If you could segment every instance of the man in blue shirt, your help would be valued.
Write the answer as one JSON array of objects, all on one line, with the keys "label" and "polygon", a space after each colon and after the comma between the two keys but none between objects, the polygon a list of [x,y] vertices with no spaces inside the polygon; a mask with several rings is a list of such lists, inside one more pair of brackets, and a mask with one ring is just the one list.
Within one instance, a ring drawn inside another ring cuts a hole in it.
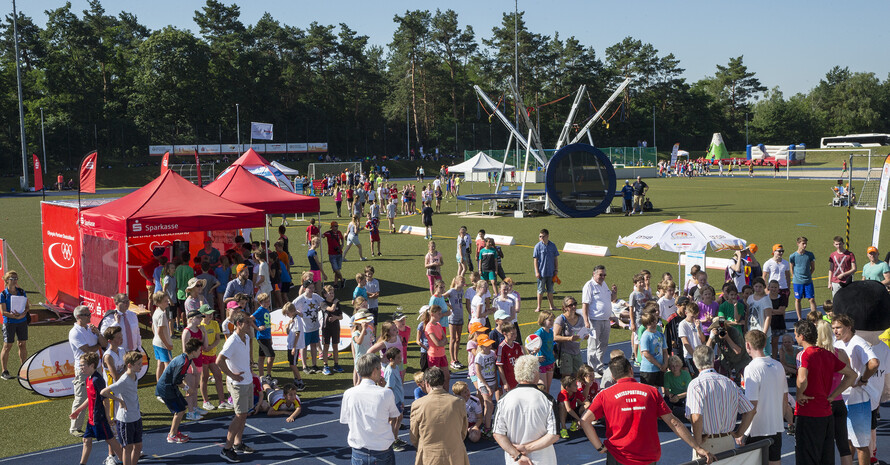
[{"label": "man in blue shirt", "polygon": [[633,188],[630,184],[629,180],[625,180],[625,184],[621,190],[621,193],[623,197],[623,207],[624,215],[627,216],[630,214],[633,209],[633,198],[634,192]]},{"label": "man in blue shirt", "polygon": [[812,274],[815,270],[815,257],[813,253],[806,250],[808,239],[802,236],[797,238],[798,250],[787,259],[792,267],[792,281],[795,300],[795,308],[798,320],[801,321],[801,299],[806,297],[809,301],[811,311],[816,311],[816,306]]},{"label": "man in blue shirt", "polygon": [[533,254],[534,262],[535,274],[537,281],[537,303],[536,312],[541,311],[542,297],[546,291],[550,307],[550,310],[555,312],[555,307],[553,297],[553,279],[558,273],[558,258],[559,253],[555,244],[549,241],[549,231],[546,229],[541,229],[539,236],[539,242],[535,245]]}]

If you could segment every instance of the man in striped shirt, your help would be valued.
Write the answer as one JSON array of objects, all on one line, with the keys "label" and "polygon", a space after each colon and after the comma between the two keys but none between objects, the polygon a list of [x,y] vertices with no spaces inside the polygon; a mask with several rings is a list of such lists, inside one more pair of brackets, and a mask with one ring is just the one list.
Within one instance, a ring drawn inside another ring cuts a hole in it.
[{"label": "man in striped shirt", "polygon": [[[689,383],[687,391],[686,416],[691,420],[694,440],[705,449],[714,454],[733,449],[735,445],[735,439],[742,437],[753,419],[755,411],[753,404],[747,399],[739,387],[730,379],[717,373],[713,368],[714,354],[713,349],[705,344],[694,349],[693,360],[701,374]],[[741,424],[735,429],[737,414],[742,414]],[[700,456],[693,450],[693,461]]]}]

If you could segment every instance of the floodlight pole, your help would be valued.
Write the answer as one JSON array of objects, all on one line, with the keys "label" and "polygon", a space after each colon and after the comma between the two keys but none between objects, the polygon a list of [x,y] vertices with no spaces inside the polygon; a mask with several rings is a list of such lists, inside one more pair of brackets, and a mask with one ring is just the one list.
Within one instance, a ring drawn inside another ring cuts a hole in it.
[{"label": "floodlight pole", "polygon": [[236,103],[236,129],[238,149],[239,153],[242,149],[240,141],[240,104]]},{"label": "floodlight pole", "polygon": [[22,179],[22,190],[26,189],[28,185],[28,171],[27,148],[24,117],[22,87],[21,73],[20,66],[20,56],[18,40],[17,23],[17,13],[15,0],[12,1],[13,9],[14,43],[15,60],[17,83],[18,105],[20,124],[21,149],[22,157],[23,174]]},{"label": "floodlight pole", "polygon": [[47,171],[46,166],[46,149],[45,142],[44,119],[43,110],[41,106],[40,110],[41,120],[41,131],[43,158],[43,171],[44,175]]}]

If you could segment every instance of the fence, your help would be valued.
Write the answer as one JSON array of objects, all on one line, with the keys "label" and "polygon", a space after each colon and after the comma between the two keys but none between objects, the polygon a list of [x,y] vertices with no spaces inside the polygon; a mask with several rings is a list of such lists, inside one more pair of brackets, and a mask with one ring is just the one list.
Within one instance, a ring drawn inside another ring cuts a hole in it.
[{"label": "fence", "polygon": [[[599,147],[609,158],[613,165],[634,166],[657,166],[657,147]],[[525,149],[519,150],[512,150],[507,155],[506,164],[515,166],[520,170],[524,164]],[[468,160],[481,151],[498,161],[504,161],[505,150],[482,150],[476,151],[464,150],[464,159]],[[529,157],[529,170],[543,169],[534,157]],[[552,149],[544,149],[545,159],[550,159],[556,151]]]}]

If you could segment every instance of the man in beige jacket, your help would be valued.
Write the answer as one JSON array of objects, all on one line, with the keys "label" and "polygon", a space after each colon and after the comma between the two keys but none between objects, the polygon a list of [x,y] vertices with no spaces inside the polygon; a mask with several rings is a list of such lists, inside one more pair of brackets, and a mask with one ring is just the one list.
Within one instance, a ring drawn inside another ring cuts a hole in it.
[{"label": "man in beige jacket", "polygon": [[470,465],[464,442],[468,429],[468,424],[465,403],[461,398],[452,395],[444,389],[445,375],[438,367],[431,367],[424,375],[424,381],[430,388],[429,394],[413,402],[411,407],[410,422],[411,441],[417,448],[415,465]]}]

